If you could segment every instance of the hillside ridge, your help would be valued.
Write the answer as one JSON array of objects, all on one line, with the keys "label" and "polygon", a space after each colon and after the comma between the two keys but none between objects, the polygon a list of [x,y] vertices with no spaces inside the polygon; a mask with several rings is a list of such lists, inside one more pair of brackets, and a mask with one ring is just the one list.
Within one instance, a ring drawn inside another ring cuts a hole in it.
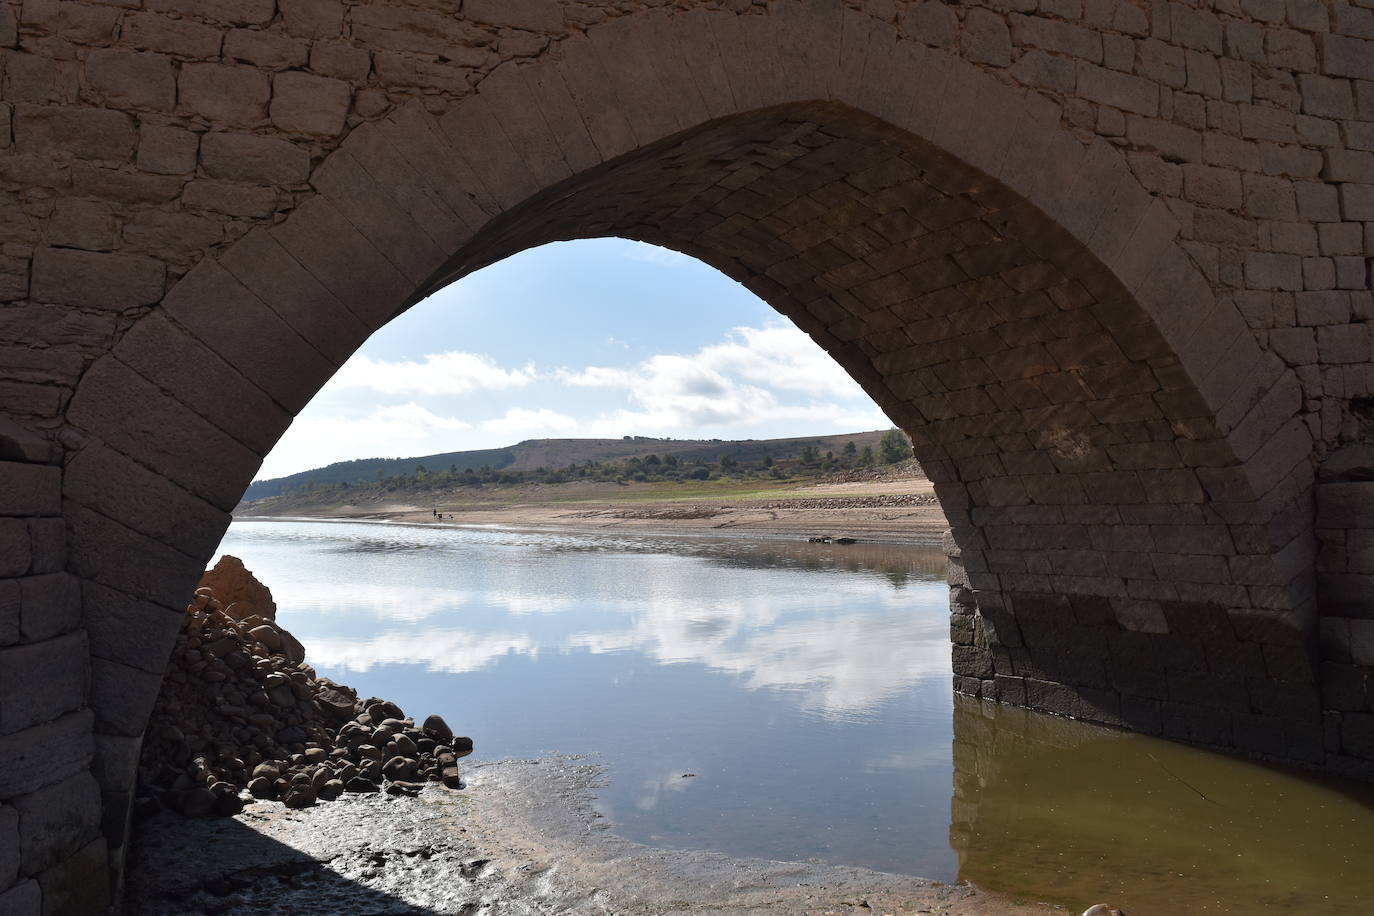
[{"label": "hillside ridge", "polygon": [[524,440],[508,447],[447,452],[413,457],[353,459],[280,477],[254,481],[244,493],[243,502],[278,496],[313,485],[355,485],[413,473],[421,466],[430,471],[502,470],[519,471],[564,468],[575,464],[672,455],[682,460],[718,461],[723,456],[739,461],[757,461],[766,456],[791,457],[806,448],[839,452],[851,440],[861,449],[867,445],[877,449],[885,429],[852,433],[759,440],[675,439],[629,436],[618,439],[582,439],[556,438]]}]

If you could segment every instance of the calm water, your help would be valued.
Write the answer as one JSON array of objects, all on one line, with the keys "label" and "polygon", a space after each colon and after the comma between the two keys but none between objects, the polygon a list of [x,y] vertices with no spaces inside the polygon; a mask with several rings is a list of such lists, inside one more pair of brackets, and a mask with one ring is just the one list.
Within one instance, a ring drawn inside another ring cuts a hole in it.
[{"label": "calm water", "polygon": [[221,548],[240,557],[275,592],[281,622],[303,640],[318,672],[401,704],[413,716],[436,712],[475,740],[480,758],[534,757],[551,751],[598,754],[609,767],[600,806],[622,835],[644,842],[790,860],[811,859],[976,883],[1037,899],[1075,905],[1111,898],[1134,916],[1191,913],[1367,913],[1374,909],[1374,874],[1362,852],[1374,846],[1374,794],[1359,786],[1326,782],[1133,735],[952,697],[943,560],[937,552],[887,545],[828,546],[767,539],[454,529],[353,523],[235,522]]}]

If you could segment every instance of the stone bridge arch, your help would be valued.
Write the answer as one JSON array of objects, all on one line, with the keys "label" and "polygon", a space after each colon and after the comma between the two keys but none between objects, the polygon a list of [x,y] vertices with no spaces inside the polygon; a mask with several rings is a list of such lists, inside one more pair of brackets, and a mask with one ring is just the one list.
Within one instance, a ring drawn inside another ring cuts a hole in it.
[{"label": "stone bridge arch", "polygon": [[[6,604],[14,629],[0,655],[0,744],[15,765],[0,782],[0,850],[14,837],[14,907],[94,906],[71,895],[75,873],[107,857],[118,874],[137,749],[185,597],[260,461],[293,417],[367,335],[423,296],[492,261],[552,240],[619,234],[680,249],[737,278],[816,338],[911,435],[949,517],[956,686],[964,692],[1273,757],[1368,771],[1363,692],[1324,716],[1316,678],[1314,463],[1342,438],[1349,398],[1366,396],[1369,297],[1362,231],[1374,190],[1359,180],[1369,115],[1355,8],[1294,4],[1277,19],[1106,0],[1029,14],[937,3],[687,3],[618,14],[598,4],[467,0],[459,13],[306,0],[160,1],[144,11],[62,2],[20,16],[2,84],[14,138],[0,175],[13,189],[6,265],[23,261],[3,428]],[[40,813],[57,797],[76,798],[61,831]],[[1296,115],[1270,79],[1302,86]]]}]

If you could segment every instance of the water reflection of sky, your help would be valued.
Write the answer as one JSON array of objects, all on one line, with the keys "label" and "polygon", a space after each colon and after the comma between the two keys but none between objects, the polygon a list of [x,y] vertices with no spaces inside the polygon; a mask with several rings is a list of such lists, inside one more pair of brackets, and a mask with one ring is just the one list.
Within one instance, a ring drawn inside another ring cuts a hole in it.
[{"label": "water reflection of sky", "polygon": [[[313,665],[345,672],[365,672],[384,664],[423,665],[427,671],[457,674],[479,671],[512,654],[537,658],[541,652],[633,653],[660,664],[698,664],[733,676],[744,689],[773,688],[790,693],[798,704],[823,715],[860,716],[922,679],[948,674],[947,623],[936,614],[913,615],[910,583],[913,550],[883,546],[888,575],[834,555],[854,548],[748,542],[742,552],[716,542],[588,535],[575,536],[321,524],[305,525],[316,532],[305,540],[297,530],[281,538],[274,523],[238,523],[223,548],[228,552],[289,543],[296,568],[277,571],[273,555],[253,562],[308,643]],[[351,577],[338,577],[341,556]],[[891,572],[905,574],[895,585]]]},{"label": "water reflection of sky", "polygon": [[436,711],[473,734],[482,757],[532,756],[551,751],[601,754],[611,769],[600,803],[622,832],[634,839],[781,858],[820,858],[953,879],[957,861],[947,842],[950,765],[949,654],[942,556],[896,545],[816,545],[786,541],[592,533],[556,533],[324,523],[237,522],[221,548],[237,555],[274,591],[281,621],[302,639],[317,670],[370,693],[395,699],[414,715]]}]

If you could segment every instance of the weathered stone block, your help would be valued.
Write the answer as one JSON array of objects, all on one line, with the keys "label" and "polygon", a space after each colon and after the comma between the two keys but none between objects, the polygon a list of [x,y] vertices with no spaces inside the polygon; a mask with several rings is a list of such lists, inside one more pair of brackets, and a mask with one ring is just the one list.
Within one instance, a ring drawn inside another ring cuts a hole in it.
[{"label": "weathered stone block", "polygon": [[[337,368],[307,344],[265,305],[215,262],[206,259],[193,269],[168,296],[165,305],[169,314],[227,361],[255,380],[259,386],[290,412],[301,410]],[[211,308],[214,301],[234,301],[233,309]],[[251,327],[240,319],[246,315],[255,316]],[[240,441],[247,441],[247,434],[239,434]],[[262,334],[262,328],[272,328],[269,334]]]},{"label": "weathered stone block", "polygon": [[187,183],[182,200],[185,206],[238,217],[266,217],[276,211],[279,203],[279,193],[273,188],[245,184],[205,180],[193,180]]},{"label": "weathered stone block", "polygon": [[265,25],[273,19],[276,6],[275,0],[147,0],[145,6],[149,9],[239,25]]},{"label": "weathered stone block", "polygon": [[32,297],[42,302],[117,310],[154,303],[162,299],[166,269],[162,262],[153,258],[121,254],[88,252],[64,249],[38,248],[33,259]]},{"label": "weathered stone block", "polygon": [[311,45],[310,60],[310,69],[322,75],[347,80],[356,81],[365,79],[371,67],[371,57],[367,51],[342,41],[316,41]]},{"label": "weathered stone block", "polygon": [[1350,77],[1365,80],[1374,80],[1374,42],[1358,38],[1332,34],[1322,34],[1315,37],[1321,60],[1321,72],[1329,76]]},{"label": "weathered stone block", "polygon": [[1374,183],[1346,183],[1339,186],[1341,209],[1341,217],[1346,220],[1363,220],[1374,221]]},{"label": "weathered stone block", "polygon": [[143,734],[162,683],[162,675],[94,656],[91,661],[91,676],[92,704],[96,719],[96,728],[103,733],[139,738]]},{"label": "weathered stone block", "polygon": [[131,246],[158,253],[168,260],[184,265],[205,250],[221,242],[224,235],[224,221],[218,218],[194,213],[159,211],[141,211],[127,219],[123,228],[123,239]]},{"label": "weathered stone block", "polygon": [[169,111],[176,105],[176,79],[172,59],[159,54],[111,48],[99,48],[91,51],[86,63],[86,76],[90,85],[107,103],[116,107]]},{"label": "weathered stone block", "polygon": [[8,461],[0,461],[0,516],[60,515],[61,471],[59,467]]},{"label": "weathered stone block", "polygon": [[1370,357],[1370,337],[1368,327],[1363,324],[1325,326],[1317,328],[1317,342],[1319,359],[1328,364],[1350,364],[1366,362]]},{"label": "weathered stone block", "polygon": [[42,895],[38,880],[25,880],[12,888],[0,894],[0,911],[15,916],[43,916],[42,905]]},{"label": "weathered stone block", "polygon": [[21,601],[21,588],[18,579],[0,580],[0,646],[12,645],[20,640]]},{"label": "weathered stone block", "polygon": [[83,585],[84,602],[89,611],[86,622],[88,634],[100,657],[152,673],[162,673],[172,648],[182,617],[182,611],[157,604],[87,580]]},{"label": "weathered stone block", "polygon": [[47,241],[54,246],[77,248],[94,251],[109,251],[116,246],[117,227],[110,204],[93,201],[64,199],[56,202],[53,214],[47,223],[46,232]]},{"label": "weathered stone block", "polygon": [[266,119],[271,92],[269,78],[258,70],[221,64],[203,63],[188,63],[183,66],[179,81],[179,107],[188,114],[205,118],[214,124],[245,127],[255,126]]},{"label": "weathered stone block", "polygon": [[[158,313],[141,318],[122,338],[115,352],[121,362],[163,390],[179,390],[186,405],[206,415],[213,415],[220,428],[233,431],[254,453],[267,453],[289,423],[289,414],[266,393],[202,342]],[[197,526],[208,521],[204,513],[192,511]],[[68,489],[72,486],[69,469]]]},{"label": "weathered stone block", "polygon": [[63,861],[49,868],[39,876],[38,881],[42,891],[44,916],[65,916],[69,914],[96,913],[106,911],[111,902],[110,882],[107,878],[110,865],[106,840],[102,837],[97,837]]},{"label": "weathered stone block", "polygon": [[952,647],[953,653],[953,669],[956,674],[971,678],[983,679],[992,677],[994,672],[991,654],[987,649],[963,645],[956,645]]},{"label": "weathered stone block", "polygon": [[222,42],[222,29],[185,19],[175,19],[152,12],[129,12],[122,19],[121,41],[131,47],[162,52],[184,59],[201,60],[219,57]]},{"label": "weathered stone block", "polygon": [[342,30],[344,7],[338,0],[277,0],[277,5],[281,13],[284,26],[289,33],[307,38],[324,39],[338,37]]},{"label": "weathered stone block", "polygon": [[80,585],[74,577],[66,573],[52,573],[17,580],[21,604],[19,623],[21,637],[25,643],[37,643],[71,632],[79,626],[81,618]]},{"label": "weathered stone block", "polygon": [[0,577],[17,576],[22,575],[30,569],[32,557],[32,543],[27,523],[21,518],[10,519],[0,518]]},{"label": "weathered stone block", "polygon": [[1341,730],[1342,748],[1347,753],[1369,759],[1374,758],[1374,714],[1350,713],[1343,713],[1341,719]]},{"label": "weathered stone block", "polygon": [[236,29],[229,32],[225,40],[224,57],[237,61],[269,69],[281,69],[304,66],[308,58],[308,47],[305,42],[258,30],[248,29]]},{"label": "weathered stone block", "polygon": [[0,769],[0,799],[13,799],[82,771],[89,765],[93,751],[92,735],[93,715],[89,710],[82,710],[45,724],[0,737],[0,759],[6,760],[6,766]]},{"label": "weathered stone block", "polygon": [[48,107],[16,105],[13,120],[16,150],[22,154],[62,158],[70,156],[113,163],[122,163],[131,160],[137,137],[136,125],[130,116],[121,112],[91,107],[60,106]]},{"label": "weathered stone block", "polygon": [[1244,752],[1273,757],[1284,757],[1287,751],[1282,720],[1271,716],[1254,715],[1241,712],[1232,715],[1232,727],[1236,748]]},{"label": "weathered stone block", "polygon": [[1024,681],[1026,692],[1026,704],[1032,708],[1060,715],[1076,717],[1080,714],[1079,698],[1075,688],[1066,685],[1026,677]]},{"label": "weathered stone block", "polygon": [[557,31],[563,27],[563,10],[556,0],[468,0],[462,11],[465,18],[488,24],[540,31]]},{"label": "weathered stone block", "polygon": [[20,861],[19,815],[12,805],[0,804],[0,887],[7,887],[13,883],[19,875]]},{"label": "weathered stone block", "polygon": [[12,803],[19,816],[20,824],[22,872],[27,875],[37,875],[62,862],[88,844],[97,833],[100,820],[100,798],[98,786],[89,772],[81,772],[62,781],[13,799]]},{"label": "weathered stone block", "polygon": [[65,496],[165,543],[185,551],[209,556],[230,522],[228,514],[208,504],[107,446],[92,443],[81,451],[68,463],[65,475]]},{"label": "weathered stone block", "polygon": [[309,176],[310,156],[308,151],[286,140],[250,134],[228,133],[207,133],[201,139],[201,162],[207,174],[215,178],[237,181],[281,185],[296,185],[304,182]]},{"label": "weathered stone block", "polygon": [[414,291],[414,286],[326,200],[313,198],[297,209],[291,218],[271,230],[275,239],[295,260],[308,270],[366,325],[376,328],[389,319]]},{"label": "weathered stone block", "polygon": [[1302,290],[1303,286],[1300,257],[1292,255],[1269,252],[1245,252],[1245,278],[1247,286],[1254,289]]},{"label": "weathered stone block", "polygon": [[351,87],[345,81],[294,71],[278,74],[274,79],[270,115],[274,126],[286,131],[314,136],[333,137],[342,131],[352,98]]},{"label": "weathered stone block", "polygon": [[84,705],[88,680],[87,640],[84,631],[76,632],[39,643],[11,647],[0,651],[0,733],[9,734],[55,719]]},{"label": "weathered stone block", "polygon": [[72,169],[72,183],[78,193],[114,202],[130,204],[149,204],[166,203],[176,198],[182,189],[183,181],[178,178],[95,167],[85,163],[76,163]]},{"label": "weathered stone block", "polygon": [[140,131],[137,159],[139,169],[165,175],[179,175],[193,172],[196,166],[199,143],[199,136],[193,132],[176,127],[152,125],[143,125]]},{"label": "weathered stone block", "polygon": [[969,9],[960,38],[964,57],[972,61],[1005,68],[1011,61],[1011,42],[1009,30],[1003,18],[994,11],[978,8]]},{"label": "weathered stone block", "polygon": [[90,511],[75,503],[68,503],[67,516],[72,528],[70,565],[74,573],[143,599],[171,607],[184,600],[203,570],[203,561],[177,551]]}]

